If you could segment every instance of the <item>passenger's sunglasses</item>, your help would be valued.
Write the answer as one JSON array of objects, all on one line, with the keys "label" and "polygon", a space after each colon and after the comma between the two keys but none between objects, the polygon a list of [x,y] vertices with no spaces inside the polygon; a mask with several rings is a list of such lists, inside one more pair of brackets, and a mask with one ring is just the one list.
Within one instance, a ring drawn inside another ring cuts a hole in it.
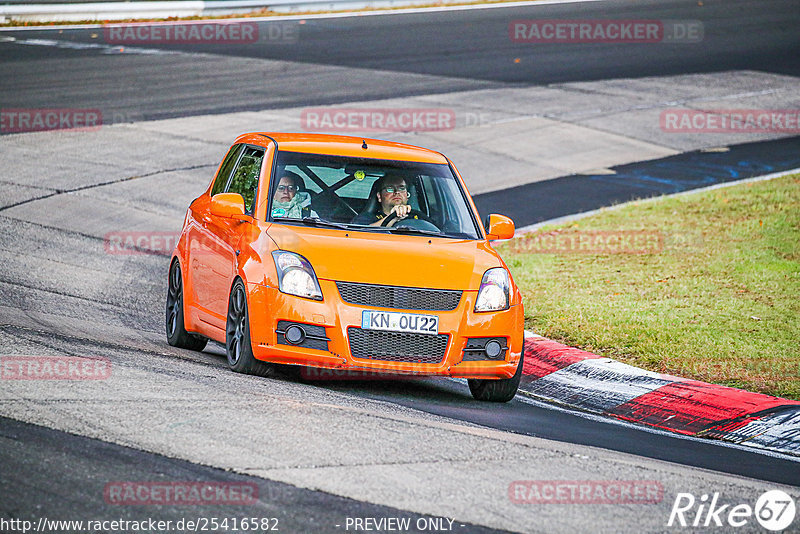
[{"label": "passenger's sunglasses", "polygon": [[298,186],[290,185],[278,185],[277,187],[277,191],[284,192],[288,191],[289,192],[296,192],[298,188],[296,187]]},{"label": "passenger's sunglasses", "polygon": [[395,187],[391,186],[388,186],[381,189],[387,193],[392,194],[396,192],[407,192],[407,187],[405,186],[399,186]]}]

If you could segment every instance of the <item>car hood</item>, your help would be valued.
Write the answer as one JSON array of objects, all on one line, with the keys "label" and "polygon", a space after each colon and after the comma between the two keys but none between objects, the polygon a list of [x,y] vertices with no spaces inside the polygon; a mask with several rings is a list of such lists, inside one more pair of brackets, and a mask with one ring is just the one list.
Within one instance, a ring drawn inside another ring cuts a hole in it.
[{"label": "car hood", "polygon": [[320,279],[387,285],[464,290],[470,289],[477,290],[486,269],[503,265],[499,255],[483,240],[465,240],[357,231],[344,231],[328,229],[273,224],[267,232],[280,249],[295,252],[308,259]]}]

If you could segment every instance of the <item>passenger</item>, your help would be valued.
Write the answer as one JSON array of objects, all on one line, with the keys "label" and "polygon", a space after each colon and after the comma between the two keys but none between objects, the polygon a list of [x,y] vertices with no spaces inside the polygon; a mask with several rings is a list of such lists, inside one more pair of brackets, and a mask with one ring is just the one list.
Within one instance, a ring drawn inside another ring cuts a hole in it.
[{"label": "passenger", "polygon": [[[367,211],[358,215],[352,222],[357,224],[377,226],[381,224],[385,218],[394,213],[397,217],[385,225],[390,227],[395,225],[399,221],[408,217],[413,208],[408,203],[408,189],[405,180],[399,176],[387,174],[379,179],[376,193],[378,204],[374,212]],[[416,215],[412,218],[418,218]]]},{"label": "passenger", "polygon": [[302,219],[307,217],[318,218],[318,214],[310,208],[311,200],[310,193],[300,190],[305,185],[302,177],[295,173],[290,171],[285,171],[280,174],[281,178],[275,190],[272,205],[272,217],[281,217]]}]

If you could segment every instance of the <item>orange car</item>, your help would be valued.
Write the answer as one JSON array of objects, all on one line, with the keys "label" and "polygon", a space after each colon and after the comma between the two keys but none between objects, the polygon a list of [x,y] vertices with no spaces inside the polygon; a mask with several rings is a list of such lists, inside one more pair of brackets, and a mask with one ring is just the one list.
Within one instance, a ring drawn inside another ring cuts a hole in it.
[{"label": "orange car", "polygon": [[484,226],[455,166],[439,152],[386,141],[339,136],[277,133],[248,133],[237,138],[205,192],[190,204],[170,266],[166,310],[166,332],[170,345],[201,351],[209,338],[225,344],[228,362],[233,371],[267,376],[280,364],[396,375],[465,377],[475,399],[505,402],[515,397],[522,371],[523,311],[521,296],[504,262],[489,241],[514,237],[514,223],[502,215],[489,215]]}]

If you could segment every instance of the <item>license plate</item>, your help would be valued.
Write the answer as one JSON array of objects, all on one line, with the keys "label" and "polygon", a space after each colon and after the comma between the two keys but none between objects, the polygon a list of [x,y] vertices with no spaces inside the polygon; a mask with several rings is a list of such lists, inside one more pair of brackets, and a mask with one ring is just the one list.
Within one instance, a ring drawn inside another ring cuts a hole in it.
[{"label": "license plate", "polygon": [[362,329],[380,330],[434,335],[438,334],[438,316],[404,313],[363,310],[362,313]]}]

